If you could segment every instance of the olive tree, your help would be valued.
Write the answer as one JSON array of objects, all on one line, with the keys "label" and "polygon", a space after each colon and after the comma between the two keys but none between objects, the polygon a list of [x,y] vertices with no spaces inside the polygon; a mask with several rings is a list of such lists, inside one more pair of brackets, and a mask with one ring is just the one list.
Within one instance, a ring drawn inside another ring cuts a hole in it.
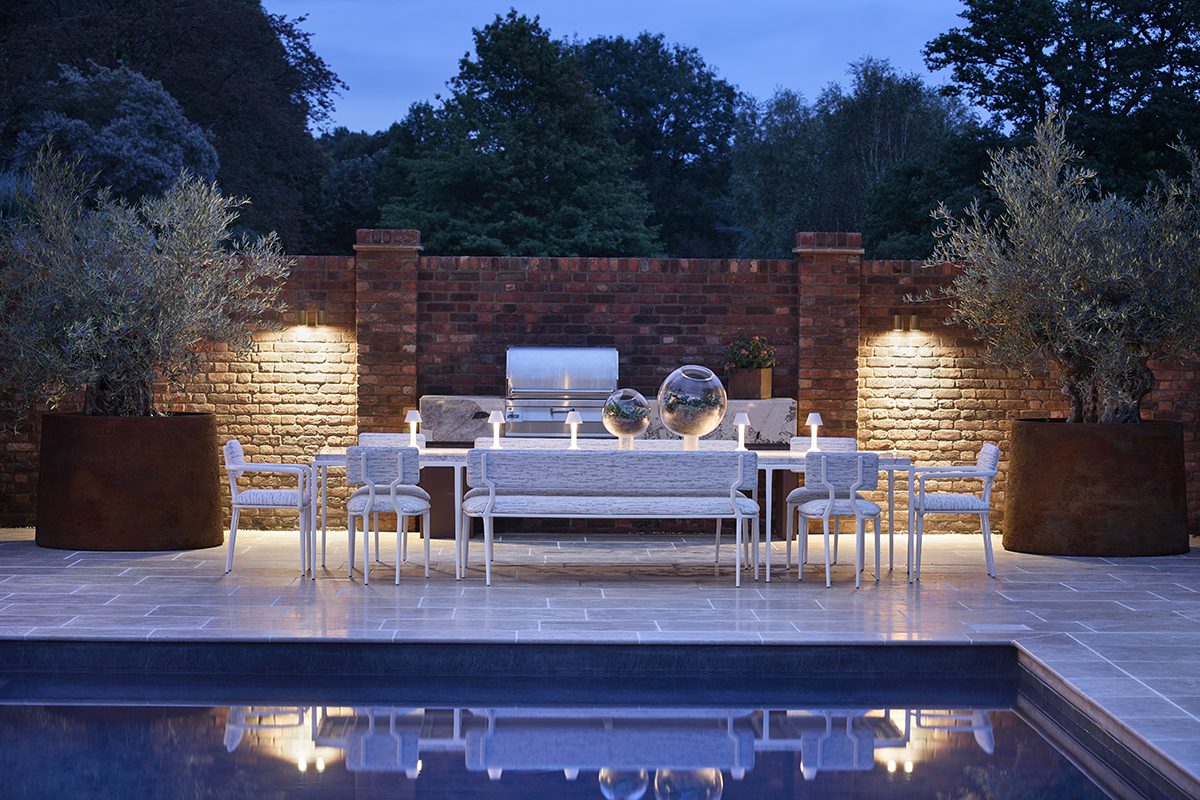
[{"label": "olive tree", "polygon": [[1200,171],[1193,153],[1182,147],[1193,168],[1187,179],[1162,178],[1137,201],[1102,195],[1093,172],[1080,165],[1082,154],[1066,142],[1064,116],[1052,108],[1035,128],[1033,142],[1026,148],[993,152],[983,183],[996,194],[1001,210],[993,217],[972,204],[958,217],[942,205],[935,211],[937,246],[927,265],[952,263],[962,268],[946,292],[953,308],[952,320],[966,327],[982,341],[994,363],[1029,370],[1051,363],[1070,402],[1069,421],[1139,423],[1141,402],[1155,384],[1150,362],[1195,351],[1200,334],[1200,214],[1198,207]]},{"label": "olive tree", "polygon": [[17,193],[18,212],[6,221],[0,240],[0,386],[6,411],[18,420],[36,400],[54,404],[83,392],[83,412],[90,415],[154,415],[153,386],[160,381],[173,386],[198,372],[202,364],[196,347],[203,342],[220,342],[242,355],[253,348],[253,331],[269,323],[272,312],[282,311],[278,295],[290,267],[274,234],[254,240],[234,238],[229,230],[245,200],[223,196],[215,185],[184,173],[164,194],[131,204],[93,186],[76,164],[46,147],[28,168],[27,184]]}]

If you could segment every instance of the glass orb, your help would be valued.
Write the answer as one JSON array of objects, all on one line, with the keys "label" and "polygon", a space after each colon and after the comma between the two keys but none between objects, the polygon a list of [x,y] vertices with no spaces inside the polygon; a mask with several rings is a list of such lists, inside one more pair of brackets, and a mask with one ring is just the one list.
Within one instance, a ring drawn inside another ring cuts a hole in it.
[{"label": "glass orb", "polygon": [[649,426],[651,411],[650,404],[642,394],[632,389],[625,388],[618,390],[609,396],[602,408],[602,421],[608,432],[617,437],[630,437],[637,436],[645,432]]},{"label": "glass orb", "polygon": [[621,771],[604,768],[599,771],[599,784],[602,795],[608,800],[641,800],[649,785],[649,775],[645,770],[629,771]]},{"label": "glass orb", "polygon": [[657,397],[661,419],[665,427],[679,436],[704,436],[716,429],[725,415],[727,403],[727,395],[722,383],[710,369],[696,365],[685,365],[670,374],[660,387]]},{"label": "glass orb", "polygon": [[692,770],[671,770],[663,769],[656,772],[654,784],[655,796],[658,800],[719,800],[723,792],[723,776],[720,770],[713,768]]}]

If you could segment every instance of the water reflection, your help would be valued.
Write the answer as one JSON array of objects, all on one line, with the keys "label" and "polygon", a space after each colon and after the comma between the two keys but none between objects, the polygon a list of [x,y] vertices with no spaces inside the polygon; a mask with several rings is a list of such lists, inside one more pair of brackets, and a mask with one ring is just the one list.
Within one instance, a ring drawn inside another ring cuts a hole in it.
[{"label": "water reflection", "polygon": [[878,767],[890,774],[911,776],[920,763],[948,743],[969,735],[983,755],[995,753],[995,734],[990,710],[897,709],[611,708],[495,707],[481,708],[319,707],[229,707],[223,740],[229,753],[248,743],[294,762],[301,771],[340,762],[351,773],[396,773],[414,781],[422,774],[423,760],[433,754],[456,754],[467,772],[484,773],[494,781],[511,772],[561,772],[565,781],[575,781],[581,773],[596,774],[600,795],[611,800],[637,800],[652,790],[655,800],[717,800],[724,792],[725,780],[743,781],[762,753],[791,754],[805,782],[829,772],[870,772]]}]

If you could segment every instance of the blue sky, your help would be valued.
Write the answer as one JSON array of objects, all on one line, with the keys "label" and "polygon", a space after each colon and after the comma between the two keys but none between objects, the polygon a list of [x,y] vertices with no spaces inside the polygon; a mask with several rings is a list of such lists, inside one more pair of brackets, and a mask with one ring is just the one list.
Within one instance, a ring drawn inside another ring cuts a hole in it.
[{"label": "blue sky", "polygon": [[960,0],[641,0],[493,2],[473,0],[263,0],[269,12],[309,16],[305,28],[314,34],[314,48],[350,87],[339,99],[333,122],[357,130],[377,130],[402,117],[412,102],[431,99],[457,71],[458,59],[471,48],[471,28],[483,26],[510,7],[530,16],[537,15],[554,36],[635,35],[643,31],[664,34],[667,41],[695,47],[718,74],[761,100],[781,86],[800,91],[811,100],[831,81],[843,81],[848,63],[866,55],[888,58],[898,69],[925,74],[932,83],[943,83],[946,76],[928,76],[920,52],[927,40],[959,23]]}]

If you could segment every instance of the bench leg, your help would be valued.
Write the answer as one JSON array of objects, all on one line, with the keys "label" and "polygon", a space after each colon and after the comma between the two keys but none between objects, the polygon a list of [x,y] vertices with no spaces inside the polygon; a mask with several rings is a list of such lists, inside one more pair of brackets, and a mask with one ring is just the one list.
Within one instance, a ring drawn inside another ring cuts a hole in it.
[{"label": "bench leg", "polygon": [[424,569],[425,577],[429,579],[430,573],[430,519],[431,511],[425,511],[422,517],[422,530],[424,541]]},{"label": "bench leg", "polygon": [[484,534],[485,572],[485,582],[487,586],[492,586],[492,574],[493,540],[493,519],[489,516],[484,516]]},{"label": "bench leg", "polygon": [[720,549],[721,545],[722,525],[723,520],[718,518],[716,521],[715,548],[714,565],[719,566]]},{"label": "bench leg", "polygon": [[[766,527],[765,541],[766,547],[765,580],[768,584],[771,580],[772,552],[771,531],[771,527],[768,523]],[[790,508],[788,508],[789,524],[790,522]]]}]

